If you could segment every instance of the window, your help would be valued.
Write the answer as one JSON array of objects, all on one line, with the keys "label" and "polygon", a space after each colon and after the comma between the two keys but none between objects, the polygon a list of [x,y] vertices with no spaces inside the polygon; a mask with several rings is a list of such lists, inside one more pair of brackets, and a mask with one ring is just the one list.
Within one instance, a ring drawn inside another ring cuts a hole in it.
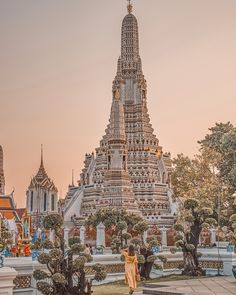
[{"label": "window", "polygon": [[30,210],[32,213],[33,209],[33,199],[34,195],[33,191],[31,191],[30,200]]},{"label": "window", "polygon": [[44,211],[47,211],[47,194],[45,191],[44,196]]},{"label": "window", "polygon": [[54,194],[52,194],[51,199],[51,211],[54,211],[55,209],[55,198]]}]

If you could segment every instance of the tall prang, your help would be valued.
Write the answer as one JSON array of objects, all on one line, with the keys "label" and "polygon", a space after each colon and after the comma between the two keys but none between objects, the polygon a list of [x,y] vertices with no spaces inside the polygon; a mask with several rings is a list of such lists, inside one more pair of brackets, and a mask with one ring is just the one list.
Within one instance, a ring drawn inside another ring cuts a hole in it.
[{"label": "tall prang", "polygon": [[104,135],[95,154],[86,154],[83,169],[77,186],[70,187],[65,200],[65,219],[70,220],[72,216],[86,217],[94,213],[98,208],[121,207],[134,211],[138,209],[150,224],[155,224],[169,226],[173,223],[175,206],[172,202],[170,184],[170,174],[171,164],[170,153],[163,153],[162,149],[151,125],[147,107],[147,87],[142,68],[142,64],[139,52],[139,45],[138,22],[132,11],[132,6],[129,0],[128,13],[123,19],[121,33],[121,55],[118,60],[117,71],[112,87],[112,103],[110,119]]},{"label": "tall prang", "polygon": [[138,208],[133,190],[131,183],[131,178],[128,171],[127,162],[128,152],[126,142],[125,124],[124,115],[124,109],[123,104],[120,99],[120,94],[117,88],[113,98],[110,119],[110,123],[106,133],[108,149],[106,153],[107,155],[107,169],[104,175],[103,191],[104,193],[99,204],[98,208],[105,208],[109,207],[116,208],[121,208],[125,207],[129,211],[134,212],[138,212]]},{"label": "tall prang", "polygon": [[5,193],[5,178],[4,174],[3,159],[3,150],[1,144],[0,147],[0,195],[4,195]]}]

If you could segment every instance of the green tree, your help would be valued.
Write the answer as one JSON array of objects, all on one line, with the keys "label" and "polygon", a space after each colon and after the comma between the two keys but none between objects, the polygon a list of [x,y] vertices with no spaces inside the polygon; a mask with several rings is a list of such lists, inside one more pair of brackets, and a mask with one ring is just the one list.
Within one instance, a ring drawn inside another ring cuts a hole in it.
[{"label": "green tree", "polygon": [[[133,229],[135,224],[137,224],[144,219],[139,215],[132,213],[128,212],[124,209],[119,210],[117,209],[103,209],[98,211],[93,215],[90,216],[86,222],[86,226],[88,227],[92,225],[94,228],[102,222],[105,225],[106,231],[111,230],[111,228],[115,228],[112,232],[112,236],[111,247],[113,253],[120,253],[121,248],[126,247],[128,239],[130,239],[133,234]],[[127,231],[127,233],[124,233],[125,228]],[[125,239],[125,245],[123,244]]]},{"label": "green tree", "polygon": [[[201,231],[204,226],[209,226],[209,224],[215,224],[219,217],[218,210],[220,207],[220,224],[217,226],[230,226],[229,219],[231,215],[236,213],[236,202],[231,197],[236,189],[236,128],[229,123],[218,123],[213,127],[209,129],[210,133],[205,136],[205,139],[199,141],[200,145],[199,154],[190,159],[182,154],[178,155],[173,161],[172,177],[172,188],[174,197],[179,199],[182,203],[181,210],[179,210],[177,228],[181,223],[181,226],[189,225],[189,231],[187,236],[179,231],[179,243],[177,243],[185,252],[185,256],[192,256],[188,261],[193,261],[193,268],[187,266],[184,271],[187,273],[198,274],[197,242]],[[194,207],[186,209],[186,203],[189,199]],[[207,216],[204,212],[204,209],[208,214]]]},{"label": "green tree", "polygon": [[117,209],[102,209],[100,210],[99,210],[94,214],[90,216],[86,222],[87,227],[88,226],[92,225],[95,229],[97,227],[96,226],[102,222],[105,226],[107,230],[108,229],[113,226],[116,226],[118,222],[122,222],[122,221],[126,222],[128,231],[132,229],[134,225],[143,219],[141,216],[133,213],[128,212],[124,209],[119,210]]},{"label": "green tree", "polygon": [[144,244],[144,240],[143,235],[144,237],[144,232],[148,230],[148,225],[146,221],[143,220],[134,225],[134,230],[140,235],[142,244]]},{"label": "green tree", "polygon": [[225,183],[229,183],[231,187],[231,194],[236,190],[236,128],[229,122],[226,123],[216,123],[215,126],[209,129],[210,133],[206,135],[204,139],[200,141],[202,151],[209,150],[214,151],[217,155],[217,167],[219,171],[219,176]]},{"label": "green tree", "polygon": [[178,222],[174,226],[177,233],[176,238],[176,246],[181,248],[183,252],[184,263],[184,267],[183,274],[188,275],[195,276],[202,275],[205,273],[202,269],[199,264],[197,249],[199,241],[199,238],[202,228],[217,224],[216,220],[212,217],[213,211],[211,207],[207,203],[207,201],[194,199],[195,198],[186,199],[181,207],[181,211]]},{"label": "green tree", "polygon": [[[94,265],[93,269],[95,273],[94,277],[90,280],[86,279],[85,270],[85,262],[92,262],[92,257],[83,253],[84,246],[79,243],[74,243],[70,249],[65,249],[64,237],[61,228],[63,224],[63,218],[58,214],[50,214],[44,218],[44,228],[54,230],[55,234],[55,241],[54,243],[48,240],[44,241],[44,248],[49,249],[49,253],[41,253],[38,258],[39,263],[46,265],[48,270],[47,272],[39,269],[34,271],[33,275],[37,281],[37,289],[46,295],[92,295],[92,281],[95,280],[100,281],[106,278],[106,274],[103,266],[99,264]],[[76,258],[73,257],[76,253]]]}]

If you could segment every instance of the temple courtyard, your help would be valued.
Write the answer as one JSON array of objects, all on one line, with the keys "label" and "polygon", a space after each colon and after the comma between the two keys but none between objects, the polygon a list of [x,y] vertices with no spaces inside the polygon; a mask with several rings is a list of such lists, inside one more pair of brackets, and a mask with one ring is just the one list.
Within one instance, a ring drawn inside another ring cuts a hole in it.
[{"label": "temple courtyard", "polygon": [[[151,282],[144,283],[140,283],[134,295],[148,294],[163,295],[172,295],[176,294],[181,295],[192,295],[196,294],[205,295],[229,295],[236,294],[236,281],[233,277],[227,276],[214,277],[190,279],[182,280],[180,275],[179,277],[176,277],[176,280],[172,280],[174,277],[167,281]],[[98,295],[115,295],[128,294],[127,286],[125,286],[122,282],[118,282],[114,284],[109,284],[105,287],[106,286],[99,286],[94,289],[94,293]]]}]

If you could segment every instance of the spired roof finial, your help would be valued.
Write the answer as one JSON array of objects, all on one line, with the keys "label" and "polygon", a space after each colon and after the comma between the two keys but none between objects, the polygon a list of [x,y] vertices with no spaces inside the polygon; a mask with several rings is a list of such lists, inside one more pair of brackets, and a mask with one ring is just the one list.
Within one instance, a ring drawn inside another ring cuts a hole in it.
[{"label": "spired roof finial", "polygon": [[72,169],[72,186],[74,186],[74,169]]},{"label": "spired roof finial", "polygon": [[43,144],[41,144],[41,161],[40,166],[43,167],[44,166],[43,163]]},{"label": "spired roof finial", "polygon": [[132,12],[133,6],[131,3],[131,0],[127,0],[128,2],[127,9],[129,14],[133,13]]}]

